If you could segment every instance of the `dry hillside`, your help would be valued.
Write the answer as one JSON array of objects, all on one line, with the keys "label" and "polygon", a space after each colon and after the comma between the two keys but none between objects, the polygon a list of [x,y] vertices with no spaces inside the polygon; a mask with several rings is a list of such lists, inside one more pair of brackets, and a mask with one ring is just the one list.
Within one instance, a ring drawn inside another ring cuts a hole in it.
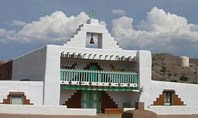
[{"label": "dry hillside", "polygon": [[0,60],[0,65],[4,64],[5,62]]},{"label": "dry hillside", "polygon": [[195,68],[198,68],[198,59],[190,59],[189,64],[190,62],[190,66],[188,67],[181,67],[178,62],[179,62],[179,57],[168,54],[161,53],[163,54],[153,54],[152,57],[152,78],[153,80],[168,81],[176,82],[189,83],[198,83],[197,72],[196,72],[198,69]]}]

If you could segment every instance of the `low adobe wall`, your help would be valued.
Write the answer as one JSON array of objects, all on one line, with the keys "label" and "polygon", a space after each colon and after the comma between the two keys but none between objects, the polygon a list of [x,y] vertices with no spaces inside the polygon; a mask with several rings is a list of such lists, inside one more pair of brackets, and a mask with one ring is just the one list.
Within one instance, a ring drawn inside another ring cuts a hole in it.
[{"label": "low adobe wall", "polygon": [[144,102],[145,104],[145,108],[146,108],[150,107],[154,105],[154,101],[161,95],[164,90],[171,90],[175,91],[175,94],[179,96],[177,97],[180,98],[182,102],[183,101],[185,106],[190,107],[198,107],[198,103],[197,98],[198,98],[198,94],[196,94],[198,89],[198,85],[196,84],[190,84],[182,83],[170,82],[158,81],[154,81],[152,80],[150,84],[144,84],[143,89],[143,91],[140,96],[140,101]]},{"label": "low adobe wall", "polygon": [[24,94],[30,101],[33,105],[42,105],[43,103],[43,83],[44,82],[40,81],[35,82],[37,81],[0,81],[0,101],[1,105],[3,103],[3,99],[7,99],[7,95],[8,96],[10,92],[23,92]]},{"label": "low adobe wall", "polygon": [[96,115],[96,109],[82,109],[70,108],[66,108],[66,106],[60,106],[44,105],[10,105],[0,104],[0,113],[7,114],[25,114],[42,115],[87,115],[91,116]]},{"label": "low adobe wall", "polygon": [[158,114],[159,115],[187,115],[198,114],[198,107],[186,106],[150,106],[150,108],[146,109],[152,111]]}]

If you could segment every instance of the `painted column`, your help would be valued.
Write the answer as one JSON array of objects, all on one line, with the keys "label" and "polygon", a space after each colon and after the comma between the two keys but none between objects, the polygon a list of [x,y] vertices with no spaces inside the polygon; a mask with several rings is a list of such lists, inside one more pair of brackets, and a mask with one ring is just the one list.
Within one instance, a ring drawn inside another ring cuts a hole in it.
[{"label": "painted column", "polygon": [[145,103],[145,107],[148,107],[151,103],[150,99],[147,99],[151,97],[149,96],[152,96],[149,91],[150,91],[152,86],[151,82],[152,66],[152,61],[151,52],[149,51],[143,51],[139,50],[137,55],[138,59],[139,67],[139,88],[141,92],[140,94],[140,98],[139,100],[140,102],[144,102]]},{"label": "painted column", "polygon": [[61,52],[59,47],[57,46],[48,45],[47,47],[46,62],[45,80],[44,83],[44,103],[42,104],[47,105],[59,105],[60,97],[60,58]]}]

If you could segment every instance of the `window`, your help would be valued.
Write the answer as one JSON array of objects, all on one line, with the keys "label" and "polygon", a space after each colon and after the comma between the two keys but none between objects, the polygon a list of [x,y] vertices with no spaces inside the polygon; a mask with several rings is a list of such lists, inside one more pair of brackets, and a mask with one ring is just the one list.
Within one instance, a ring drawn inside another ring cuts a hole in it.
[{"label": "window", "polygon": [[24,96],[24,92],[10,92],[9,94],[10,100],[10,104],[16,104],[20,105],[24,103],[24,98],[23,100]]},{"label": "window", "polygon": [[10,104],[15,104],[22,105],[23,103],[23,97],[21,96],[10,96]]},{"label": "window", "polygon": [[27,98],[24,92],[9,92],[9,96],[8,94],[6,99],[3,99],[3,104],[12,104],[23,105],[24,104],[29,105],[33,105],[33,103],[30,103],[30,99],[27,99]]},{"label": "window", "polygon": [[180,100],[182,99],[177,96],[179,95],[177,95],[175,90],[173,89],[165,89],[164,91],[163,89],[162,95],[161,93],[157,99],[156,97],[156,101],[153,102],[153,105],[162,105],[166,106],[179,105],[185,105],[184,102],[185,101]]},{"label": "window", "polygon": [[173,91],[164,91],[164,104],[165,106],[169,106],[173,104]]}]

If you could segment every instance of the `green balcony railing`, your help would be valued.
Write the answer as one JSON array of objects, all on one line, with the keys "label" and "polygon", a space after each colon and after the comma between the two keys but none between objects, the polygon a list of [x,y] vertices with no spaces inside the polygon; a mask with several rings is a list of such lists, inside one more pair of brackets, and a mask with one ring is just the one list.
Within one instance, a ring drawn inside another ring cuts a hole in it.
[{"label": "green balcony railing", "polygon": [[[111,85],[116,85],[120,86],[125,85],[130,86],[131,84],[135,86],[137,86],[138,80],[138,74],[133,72],[123,72],[105,71],[100,71],[86,70],[68,69],[61,69],[60,72],[60,79],[63,83],[64,81],[69,82],[80,82],[80,84],[85,83],[97,83],[97,85],[104,85],[105,82],[106,83],[111,83]],[[102,82],[103,84],[101,84]]]}]

